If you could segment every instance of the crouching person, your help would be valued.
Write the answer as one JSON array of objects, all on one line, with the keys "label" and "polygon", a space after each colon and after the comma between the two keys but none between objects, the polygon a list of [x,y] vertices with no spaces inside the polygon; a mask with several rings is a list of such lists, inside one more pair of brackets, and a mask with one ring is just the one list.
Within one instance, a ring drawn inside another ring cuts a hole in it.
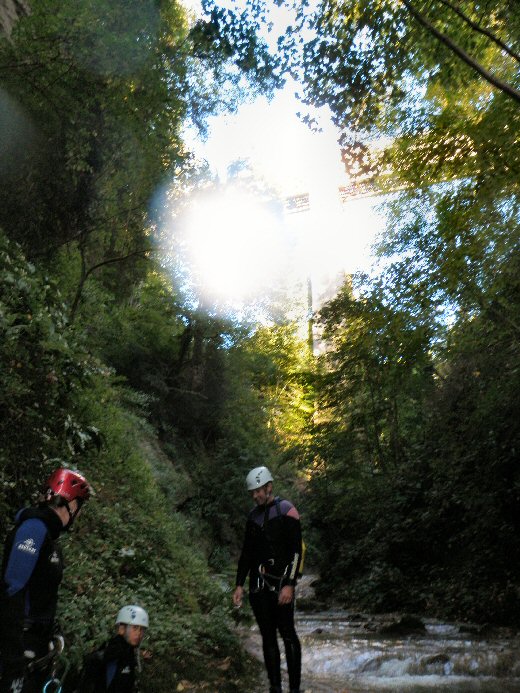
[{"label": "crouching person", "polygon": [[137,689],[137,672],[141,670],[139,648],[149,624],[148,614],[142,607],[135,605],[128,605],[121,608],[116,619],[116,634],[97,650],[86,656],[77,693],[134,693]]}]

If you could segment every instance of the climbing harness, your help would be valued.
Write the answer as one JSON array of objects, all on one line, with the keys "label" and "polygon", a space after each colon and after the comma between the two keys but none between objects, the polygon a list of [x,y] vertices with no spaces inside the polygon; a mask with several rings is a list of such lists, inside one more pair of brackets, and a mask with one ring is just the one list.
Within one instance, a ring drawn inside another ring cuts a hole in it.
[{"label": "climbing harness", "polygon": [[[259,563],[258,570],[257,587],[252,591],[257,592],[265,588],[270,591],[279,593],[282,587],[282,583],[287,577],[292,580],[301,578],[302,572],[302,568],[306,550],[306,547],[302,539],[302,555],[295,554],[295,558],[291,564],[286,566],[282,575],[276,575],[270,572],[271,569],[275,562],[274,558],[270,558],[266,563]],[[269,514],[269,508],[266,504],[263,523],[261,529],[269,543],[269,539],[266,530]],[[274,500],[278,519],[282,518],[281,503],[280,497],[276,496]],[[298,571],[296,574],[295,567],[299,564]],[[288,574],[291,566],[293,567],[291,574]]]},{"label": "climbing harness", "polygon": [[50,665],[52,665],[48,676],[43,685],[42,693],[62,693],[63,682],[69,669],[69,663],[63,654],[64,644],[63,639],[57,637],[53,639],[53,649],[39,659],[30,662],[27,666],[27,670],[29,674],[46,669]]},{"label": "climbing harness", "polygon": [[61,654],[55,656],[52,669],[49,676],[42,689],[42,693],[62,693],[63,682],[69,669],[69,664],[65,657]]},{"label": "climbing harness", "polygon": [[[268,572],[264,564],[260,564],[258,568],[259,580],[258,578],[259,586],[259,591],[265,588],[270,591],[279,593],[282,587],[282,583],[287,574],[288,565],[286,568],[282,576],[274,575]],[[270,559],[268,563],[272,566],[274,563],[274,559]]]}]

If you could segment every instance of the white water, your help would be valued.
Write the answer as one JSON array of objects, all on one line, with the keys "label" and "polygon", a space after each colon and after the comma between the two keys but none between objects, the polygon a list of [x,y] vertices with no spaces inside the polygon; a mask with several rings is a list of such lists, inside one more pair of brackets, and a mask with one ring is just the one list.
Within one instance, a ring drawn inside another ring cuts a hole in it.
[{"label": "white water", "polygon": [[[427,631],[422,634],[403,637],[383,636],[377,632],[383,621],[379,618],[337,610],[317,612],[297,612],[296,621],[302,647],[302,693],[376,693],[388,691],[408,693],[520,693],[520,637],[508,633],[490,639],[464,633],[464,626],[422,619]],[[256,625],[244,631],[244,643],[250,653],[261,660],[261,640]],[[265,693],[268,689],[266,679],[257,693]],[[289,690],[286,681],[284,690]]]},{"label": "white water", "polygon": [[365,632],[370,621],[348,622],[348,614],[335,612],[299,615],[297,619],[302,645],[302,667],[305,690],[314,691],[411,691],[480,691],[489,693],[520,691],[519,641],[515,639],[471,639],[460,634],[458,626],[425,621],[426,634],[403,637],[385,637]]}]

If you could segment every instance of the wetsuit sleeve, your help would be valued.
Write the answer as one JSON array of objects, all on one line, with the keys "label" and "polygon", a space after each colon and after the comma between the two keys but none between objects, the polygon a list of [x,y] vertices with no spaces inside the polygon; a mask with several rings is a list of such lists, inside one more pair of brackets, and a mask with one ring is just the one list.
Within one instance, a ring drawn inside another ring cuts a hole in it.
[{"label": "wetsuit sleeve", "polygon": [[289,560],[287,572],[283,584],[292,586],[296,585],[299,568],[302,556],[302,540],[301,525],[298,513],[294,507],[291,508],[284,518],[285,525],[286,545],[288,549]]},{"label": "wetsuit sleeve", "polygon": [[238,564],[236,579],[236,586],[243,586],[245,583],[251,567],[252,555],[252,540],[251,523],[248,519],[246,526],[243,544]]},{"label": "wetsuit sleeve", "polygon": [[8,657],[20,656],[23,652],[22,638],[25,606],[25,593],[24,589],[28,584],[37,562],[47,534],[46,526],[40,519],[32,518],[22,523],[15,533],[3,578],[4,586],[4,592],[2,600],[2,647],[9,652]]},{"label": "wetsuit sleeve", "polygon": [[47,533],[45,524],[40,519],[34,518],[22,523],[15,534],[4,577],[7,597],[12,597],[26,586],[34,570]]}]

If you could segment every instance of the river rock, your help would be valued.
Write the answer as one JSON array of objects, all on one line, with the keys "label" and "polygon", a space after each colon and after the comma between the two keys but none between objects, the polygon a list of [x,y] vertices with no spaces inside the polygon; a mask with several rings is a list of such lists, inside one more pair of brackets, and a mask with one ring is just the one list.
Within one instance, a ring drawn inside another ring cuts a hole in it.
[{"label": "river rock", "polygon": [[437,664],[445,664],[449,662],[451,658],[447,654],[443,653],[440,653],[427,657],[423,660],[426,665]]},{"label": "river rock", "polygon": [[458,631],[462,634],[466,634],[482,636],[486,636],[490,634],[493,628],[487,623],[481,624],[472,624],[468,623],[460,626]]},{"label": "river rock", "polygon": [[296,602],[298,610],[303,611],[319,611],[324,610],[328,607],[325,603],[317,599],[315,595],[315,587],[319,579],[317,575],[304,575],[298,582],[296,588]]},{"label": "river rock", "polygon": [[424,634],[426,630],[424,623],[418,617],[410,615],[403,615],[402,617],[382,626],[379,631],[381,634],[396,635]]}]

